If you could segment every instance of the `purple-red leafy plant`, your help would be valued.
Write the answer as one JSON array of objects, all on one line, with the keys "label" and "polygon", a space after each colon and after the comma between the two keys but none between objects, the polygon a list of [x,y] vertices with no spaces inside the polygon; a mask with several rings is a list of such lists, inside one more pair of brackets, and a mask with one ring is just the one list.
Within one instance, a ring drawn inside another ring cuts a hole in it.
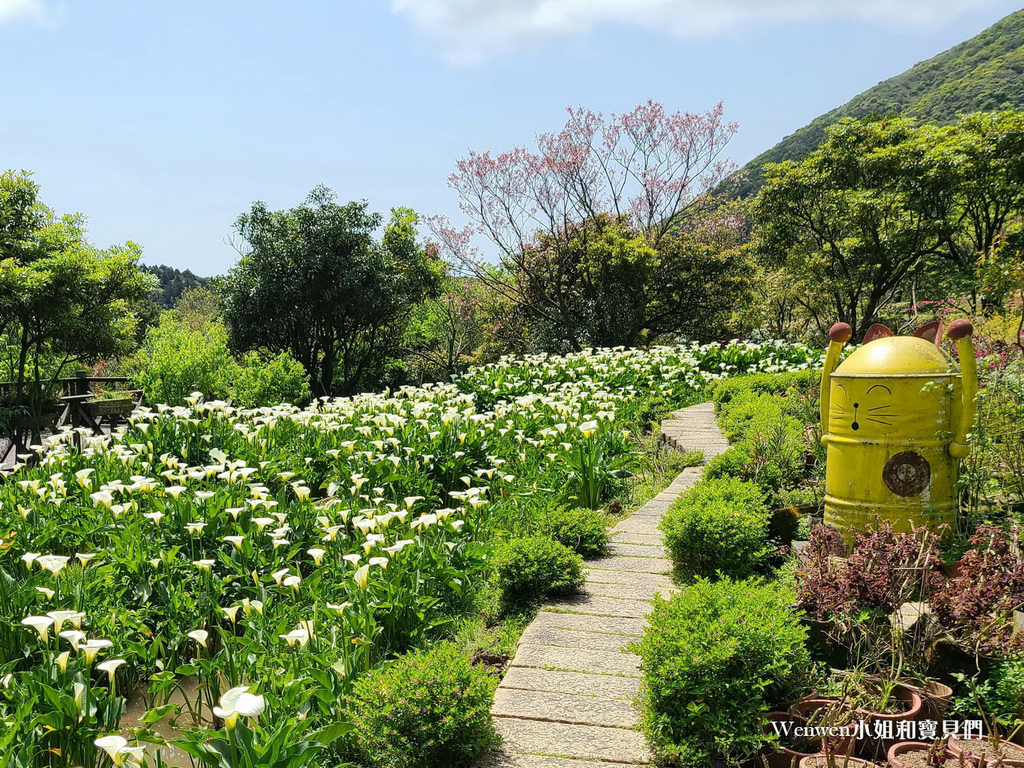
[{"label": "purple-red leafy plant", "polygon": [[981,653],[1004,653],[1022,646],[1021,638],[1013,636],[1013,611],[1024,606],[1024,555],[1005,528],[986,525],[979,527],[971,540],[971,548],[964,554],[958,574],[951,578],[935,580],[931,604],[941,624],[957,639]]},{"label": "purple-red leafy plant", "polygon": [[909,533],[895,533],[888,522],[880,522],[871,532],[856,537],[852,554],[844,559],[845,549],[840,533],[827,526],[817,526],[812,531],[810,543],[796,577],[799,606],[820,621],[841,620],[859,611],[876,610],[888,614],[918,594],[942,563],[938,553],[938,535],[920,528]]}]

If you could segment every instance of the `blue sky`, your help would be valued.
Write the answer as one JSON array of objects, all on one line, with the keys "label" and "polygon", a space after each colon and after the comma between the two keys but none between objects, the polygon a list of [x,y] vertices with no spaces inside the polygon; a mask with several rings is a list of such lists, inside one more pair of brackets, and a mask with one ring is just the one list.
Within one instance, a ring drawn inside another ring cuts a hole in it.
[{"label": "blue sky", "polygon": [[818,115],[876,83],[975,34],[1019,6],[1002,0],[362,0],[302,2],[189,2],[0,0],[0,167],[34,170],[46,202],[61,212],[80,211],[89,216],[91,240],[102,246],[132,240],[142,245],[147,263],[165,263],[206,275],[227,271],[237,256],[227,242],[234,219],[258,198],[277,208],[297,205],[318,182],[334,188],[342,200],[366,199],[375,211],[405,204],[423,213],[457,214],[457,200],[445,183],[456,159],[471,149],[501,150],[561,126],[569,104],[607,112],[627,110],[650,98],[673,110],[703,111],[722,99],[729,119],[741,125],[728,153],[740,164]]}]

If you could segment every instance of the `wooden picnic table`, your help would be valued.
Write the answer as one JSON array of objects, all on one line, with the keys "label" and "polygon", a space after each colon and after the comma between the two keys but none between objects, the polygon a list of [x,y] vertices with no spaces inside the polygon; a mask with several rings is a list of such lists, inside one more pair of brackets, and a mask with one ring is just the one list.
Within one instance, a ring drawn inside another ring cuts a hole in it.
[{"label": "wooden picnic table", "polygon": [[[143,392],[137,389],[125,390],[125,396],[113,399],[100,397],[93,390],[93,384],[129,384],[131,379],[124,377],[89,376],[84,370],[74,376],[53,380],[50,384],[59,386],[62,393],[58,398],[57,410],[44,418],[37,427],[33,427],[33,432],[39,435],[45,430],[56,432],[63,427],[87,428],[97,435],[104,434],[104,421],[110,432],[141,403]],[[0,449],[0,465],[4,462],[13,450],[18,447],[13,429],[0,429],[0,438],[6,439],[7,445]],[[0,382],[0,390],[12,388],[16,385],[12,382]]]}]

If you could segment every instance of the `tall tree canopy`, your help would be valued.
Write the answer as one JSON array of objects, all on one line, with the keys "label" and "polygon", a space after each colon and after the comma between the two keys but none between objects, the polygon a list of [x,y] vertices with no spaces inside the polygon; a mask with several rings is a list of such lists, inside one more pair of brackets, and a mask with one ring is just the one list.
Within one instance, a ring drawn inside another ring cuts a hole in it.
[{"label": "tall tree canopy", "polygon": [[407,209],[395,209],[379,240],[374,233],[383,223],[380,215],[368,212],[366,203],[337,204],[334,192],[318,185],[301,205],[290,210],[272,211],[259,201],[236,221],[242,258],[225,279],[223,314],[229,326],[233,350],[289,350],[308,372],[315,394],[349,393],[373,384],[398,347],[412,306],[437,290],[443,267],[416,238],[417,215]]},{"label": "tall tree canopy", "polygon": [[[649,102],[626,114],[605,117],[582,109],[572,109],[562,131],[538,136],[536,150],[517,147],[501,154],[473,153],[459,162],[448,183],[457,192],[470,225],[460,231],[441,218],[431,222],[433,231],[456,267],[505,297],[533,326],[542,346],[549,349],[637,344],[667,331],[687,329],[701,337],[715,332],[702,322],[711,283],[737,266],[732,258],[709,260],[705,246],[693,247],[693,239],[708,244],[716,237],[697,233],[705,225],[719,234],[726,219],[710,218],[711,192],[731,166],[720,157],[737,126],[723,121],[721,104],[704,114],[669,114],[657,103]],[[500,270],[472,245],[479,234],[496,247]]]},{"label": "tall tree canopy", "polygon": [[963,290],[974,288],[977,262],[990,252],[1014,218],[1024,210],[1024,113],[1005,112],[968,115],[952,126],[919,125],[907,117],[860,121],[846,119],[828,130],[824,143],[805,160],[766,166],[766,181],[754,205],[760,255],[766,263],[784,269],[802,288],[793,296],[821,326],[823,307],[835,318],[851,324],[855,333],[871,324],[886,305],[908,291],[914,275],[927,275],[947,289],[958,284]]},{"label": "tall tree canopy", "polygon": [[[101,251],[87,242],[82,215],[58,216],[39,199],[39,187],[27,173],[8,171],[0,174],[0,331],[7,372],[13,383],[5,404],[22,414],[16,421],[35,433],[54,402],[53,382],[74,363],[87,362],[125,350],[132,342],[137,319],[132,310],[151,287],[151,280],[139,270],[137,263],[142,251],[133,242]],[[18,441],[25,435],[15,424]]]}]

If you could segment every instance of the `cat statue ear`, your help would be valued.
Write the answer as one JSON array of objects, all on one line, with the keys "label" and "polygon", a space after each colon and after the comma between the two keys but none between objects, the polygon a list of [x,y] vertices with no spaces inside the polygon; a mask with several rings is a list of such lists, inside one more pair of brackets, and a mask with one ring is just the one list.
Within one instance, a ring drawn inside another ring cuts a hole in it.
[{"label": "cat statue ear", "polygon": [[916,337],[924,339],[933,343],[938,347],[941,341],[943,330],[942,321],[936,320],[925,325],[916,330],[912,335]]},{"label": "cat statue ear", "polygon": [[863,345],[881,338],[890,337],[895,335],[893,331],[884,325],[876,323],[869,327],[863,339]]}]

